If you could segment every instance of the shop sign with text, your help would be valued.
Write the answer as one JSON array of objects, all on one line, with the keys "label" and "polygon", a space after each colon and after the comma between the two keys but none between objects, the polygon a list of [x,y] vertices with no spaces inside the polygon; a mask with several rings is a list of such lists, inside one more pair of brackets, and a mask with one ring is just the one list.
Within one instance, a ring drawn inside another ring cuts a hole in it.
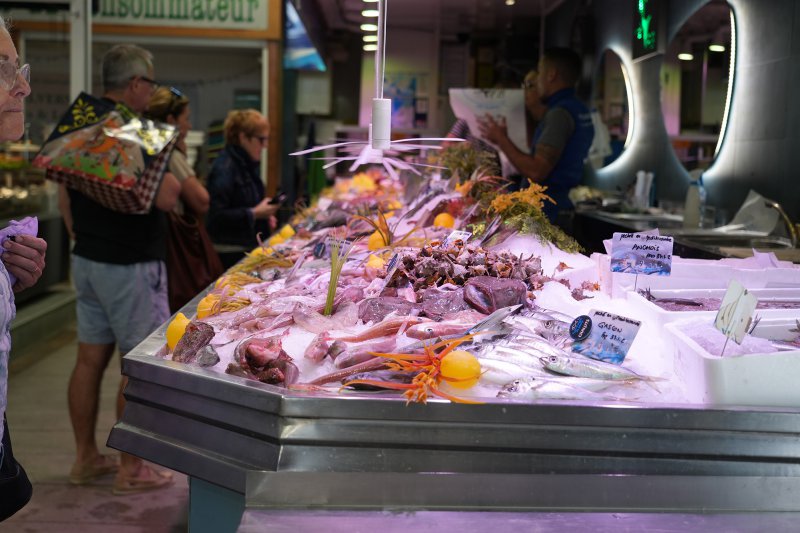
[{"label": "shop sign with text", "polygon": [[269,20],[269,5],[271,0],[100,0],[100,9],[95,15],[94,22],[102,24],[112,24],[222,29],[266,30],[271,22],[278,22]]}]

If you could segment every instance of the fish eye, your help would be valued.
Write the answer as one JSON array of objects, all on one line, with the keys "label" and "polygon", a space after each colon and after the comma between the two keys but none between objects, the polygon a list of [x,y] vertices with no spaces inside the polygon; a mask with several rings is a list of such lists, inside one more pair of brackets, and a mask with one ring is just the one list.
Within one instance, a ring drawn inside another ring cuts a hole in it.
[{"label": "fish eye", "polygon": [[427,332],[425,333],[433,333],[433,331],[434,331],[432,327],[427,327],[425,331]]},{"label": "fish eye", "polygon": [[550,356],[549,359],[549,361],[554,363],[558,360],[556,356]]},{"label": "fish eye", "polygon": [[545,327],[549,329],[550,328],[553,326],[553,321],[549,320],[547,321],[544,322]]}]

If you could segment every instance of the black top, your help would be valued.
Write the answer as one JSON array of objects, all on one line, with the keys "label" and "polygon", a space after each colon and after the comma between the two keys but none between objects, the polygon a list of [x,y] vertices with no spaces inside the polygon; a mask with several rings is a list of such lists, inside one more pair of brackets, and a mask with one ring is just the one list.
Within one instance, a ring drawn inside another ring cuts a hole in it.
[{"label": "black top", "polygon": [[[156,260],[166,261],[166,248],[167,222],[166,213],[153,206],[148,214],[124,214],[107,208],[76,190],[68,189],[75,239],[74,254],[93,261],[117,264],[131,264]],[[104,97],[103,100],[114,103],[113,100]]]},{"label": "black top", "polygon": [[261,179],[259,162],[253,160],[242,147],[228,144],[214,162],[208,178],[208,190],[210,198],[210,206],[206,221],[208,230],[213,242],[218,243],[254,247],[258,244],[256,236],[259,232],[263,238],[267,237],[270,231],[267,219],[254,219],[250,208],[256,206],[264,197],[264,185]]},{"label": "black top", "polygon": [[140,215],[124,214],[105,207],[76,190],[68,189],[70,198],[74,232],[76,237],[76,242],[73,250],[74,254],[93,261],[118,264],[131,264],[156,260],[166,261],[166,248],[167,222],[166,213],[153,207],[148,214]]}]

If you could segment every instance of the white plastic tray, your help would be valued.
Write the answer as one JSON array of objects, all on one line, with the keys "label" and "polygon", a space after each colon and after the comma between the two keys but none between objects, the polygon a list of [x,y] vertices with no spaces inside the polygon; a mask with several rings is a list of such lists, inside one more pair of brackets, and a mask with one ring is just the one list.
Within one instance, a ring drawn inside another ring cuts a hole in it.
[{"label": "white plastic tray", "polygon": [[[676,376],[683,383],[688,401],[717,405],[800,407],[800,387],[797,380],[800,375],[800,350],[730,356],[721,357],[717,354],[711,354],[681,330],[682,321],[665,325],[666,337],[671,338]],[[766,332],[768,328],[785,327],[794,323],[797,312],[792,316],[770,318],[760,324],[756,331]]]},{"label": "white plastic tray", "polygon": [[[713,320],[718,310],[680,310],[672,311],[663,308],[631,289],[625,292],[626,298],[631,304],[633,308],[642,311],[644,319],[657,321],[662,324],[691,318]],[[748,290],[760,300],[792,300],[798,302],[798,309],[757,309],[754,315],[766,318],[777,318],[795,316],[800,317],[800,288],[752,288]],[[650,289],[653,296],[657,298],[678,298],[685,299],[708,298],[717,298],[722,299],[728,287],[724,288],[688,289]],[[649,287],[650,284],[640,284],[639,291]]]},{"label": "white plastic tray", "polygon": [[751,263],[731,259],[717,260],[689,259],[677,257],[673,259],[671,276],[642,275],[636,276],[632,274],[616,273],[610,272],[610,256],[596,253],[591,256],[597,262],[601,285],[604,291],[614,297],[622,297],[626,290],[633,290],[635,284],[637,288],[649,287],[653,289],[701,289],[726,288],[732,279],[736,279],[747,288],[800,288],[800,268],[781,261],[782,266],[767,268],[747,268]]}]

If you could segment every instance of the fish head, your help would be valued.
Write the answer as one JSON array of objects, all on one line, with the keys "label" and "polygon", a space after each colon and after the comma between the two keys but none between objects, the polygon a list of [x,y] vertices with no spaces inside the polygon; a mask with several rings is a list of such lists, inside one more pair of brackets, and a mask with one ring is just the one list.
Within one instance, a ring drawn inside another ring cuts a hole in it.
[{"label": "fish head", "polygon": [[497,396],[499,398],[506,398],[511,397],[524,392],[524,381],[520,379],[516,379],[504,385],[498,393]]},{"label": "fish head", "polygon": [[437,331],[433,324],[434,323],[421,323],[409,327],[406,331],[406,335],[409,337],[419,339],[429,339],[437,336]]},{"label": "fish head", "polygon": [[559,356],[555,355],[551,355],[547,356],[541,357],[539,359],[542,364],[546,367],[552,366],[558,364],[560,360]]}]

